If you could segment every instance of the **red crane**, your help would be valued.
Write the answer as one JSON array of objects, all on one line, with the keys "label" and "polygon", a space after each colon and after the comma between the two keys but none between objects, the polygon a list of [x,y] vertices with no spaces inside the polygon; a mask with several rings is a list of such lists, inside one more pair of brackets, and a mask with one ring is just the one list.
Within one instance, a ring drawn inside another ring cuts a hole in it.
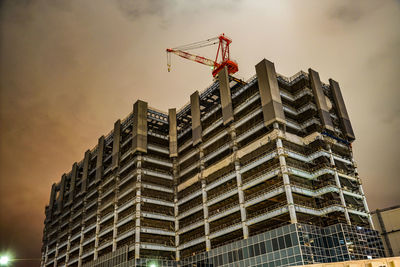
[{"label": "red crane", "polygon": [[[238,70],[238,64],[234,61],[230,59],[229,45],[232,43],[232,40],[223,34],[222,34],[217,37],[194,43],[170,49],[166,49],[167,55],[167,59],[168,73],[171,68],[171,52],[181,57],[209,66],[213,68],[212,74],[214,78],[225,66],[227,66],[229,74],[235,74]],[[218,44],[217,52],[215,60],[208,59],[202,56],[192,54],[186,51],[196,49],[213,45]],[[220,54],[220,60],[218,63],[219,57]]]}]

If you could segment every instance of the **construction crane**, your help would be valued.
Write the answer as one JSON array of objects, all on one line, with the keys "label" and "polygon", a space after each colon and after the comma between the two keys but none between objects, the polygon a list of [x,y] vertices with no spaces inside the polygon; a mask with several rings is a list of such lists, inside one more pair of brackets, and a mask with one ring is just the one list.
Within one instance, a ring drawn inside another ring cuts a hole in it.
[{"label": "construction crane", "polygon": [[[229,46],[232,40],[223,34],[222,34],[217,37],[211,38],[204,41],[197,42],[190,44],[177,47],[171,48],[166,49],[167,55],[167,59],[168,73],[171,69],[171,52],[183,58],[191,60],[212,67],[212,74],[214,78],[226,65],[229,74],[235,74],[238,70],[238,64],[234,61],[230,59],[230,55]],[[192,54],[186,51],[191,50],[214,45],[218,44],[217,54],[215,60],[212,60],[202,56]]]}]

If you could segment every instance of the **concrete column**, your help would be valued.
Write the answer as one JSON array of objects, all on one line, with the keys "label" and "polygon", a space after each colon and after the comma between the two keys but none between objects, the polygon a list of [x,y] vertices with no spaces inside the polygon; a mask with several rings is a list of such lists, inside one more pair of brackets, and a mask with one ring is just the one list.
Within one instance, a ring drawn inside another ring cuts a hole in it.
[{"label": "concrete column", "polygon": [[137,172],[136,193],[136,203],[135,224],[135,257],[136,259],[140,258],[140,241],[141,221],[141,189],[142,183],[141,185],[142,175],[142,155],[139,153],[137,157]]},{"label": "concrete column", "polygon": [[117,120],[114,125],[113,140],[112,160],[112,170],[113,170],[119,166],[120,152],[121,132],[121,124],[120,120]]},{"label": "concrete column", "polygon": [[330,116],[328,107],[325,94],[324,94],[321,81],[320,80],[319,73],[315,71],[310,68],[309,71],[309,77],[315,101],[317,105],[319,115],[321,120],[322,126],[325,129],[332,131],[334,131],[334,129],[332,121]]},{"label": "concrete column", "polygon": [[357,167],[356,167],[357,165],[354,159],[352,152],[351,153],[351,160],[353,164],[354,167],[355,165],[355,169],[356,177],[359,183],[359,190],[362,196],[363,203],[365,211],[368,213],[368,219],[371,229],[375,229],[374,225],[366,199],[365,194],[363,189],[361,180],[359,177]]},{"label": "concrete column", "polygon": [[53,267],[57,267],[57,263],[58,251],[59,242],[57,240],[55,251],[55,255],[54,260]]},{"label": "concrete column", "polygon": [[[71,243],[71,230],[69,227],[68,232],[67,248],[66,253],[66,258],[65,262],[68,263],[69,259],[69,255]],[[70,213],[69,219],[68,221],[70,226],[72,223],[72,217],[74,213],[73,212],[73,207],[70,208]]]},{"label": "concrete column", "polygon": [[118,236],[118,230],[117,226],[118,220],[118,202],[119,188],[119,184],[120,180],[119,176],[116,176],[116,184],[114,200],[114,213],[113,232],[113,237],[112,250],[113,252],[116,251],[117,247],[117,242],[116,240]]},{"label": "concrete column", "polygon": [[169,109],[169,113],[168,117],[169,121],[169,156],[172,158],[176,158],[178,155],[177,134],[177,125],[176,114],[176,110],[174,107],[173,109]]},{"label": "concrete column", "polygon": [[[287,200],[289,211],[289,212],[291,223],[297,223],[297,218],[295,210],[294,202],[291,188],[290,183],[287,166],[286,163],[282,141],[279,137],[276,142],[278,153],[281,171],[284,185],[285,192]],[[275,128],[278,126],[274,124]]]},{"label": "concrete column", "polygon": [[103,175],[103,160],[104,150],[105,140],[104,136],[101,136],[98,141],[97,153],[96,168],[95,179],[96,183],[100,181]]},{"label": "concrete column", "polygon": [[275,71],[275,67],[273,63],[265,59],[264,59],[256,65],[256,71],[261,101],[264,120],[264,125],[267,126],[275,122],[278,122],[282,124],[286,124],[286,122],[281,99],[280,92],[277,80],[277,76]]},{"label": "concrete column", "polygon": [[44,260],[42,264],[42,266],[45,266],[48,260],[48,254],[49,248],[47,244],[46,249],[46,251],[44,256]]},{"label": "concrete column", "polygon": [[70,192],[69,195],[68,203],[71,204],[73,201],[75,193],[75,187],[77,175],[77,163],[75,162],[72,167],[71,176]]},{"label": "concrete column", "polygon": [[96,213],[97,218],[96,222],[95,239],[94,255],[94,259],[95,261],[98,257],[99,238],[100,226],[101,216],[101,212],[100,210],[101,204],[102,188],[101,185],[98,189],[97,209],[97,215]]},{"label": "concrete column", "polygon": [[363,197],[363,201],[364,207],[366,211],[368,214],[368,219],[371,229],[375,229],[371,214],[370,213],[370,212],[366,199],[363,188],[361,182],[361,180],[359,180],[360,184],[359,182],[359,189]]},{"label": "concrete column", "polygon": [[86,192],[87,188],[88,180],[89,164],[90,160],[90,150],[87,150],[85,153],[84,157],[83,166],[83,172],[82,176],[81,191],[82,193]]},{"label": "concrete column", "polygon": [[134,104],[134,109],[132,137],[132,153],[138,152],[142,152],[147,153],[147,113],[148,107],[147,102],[146,102],[139,100]]},{"label": "concrete column", "polygon": [[229,130],[230,135],[232,140],[232,145],[234,157],[234,162],[236,178],[238,191],[239,203],[240,208],[241,218],[243,233],[243,239],[247,239],[249,235],[249,232],[247,224],[247,213],[245,207],[245,203],[244,192],[242,186],[242,177],[240,171],[240,162],[238,156],[237,158],[238,144],[237,146],[235,127],[231,126]]},{"label": "concrete column", "polygon": [[193,146],[195,146],[199,143],[202,142],[202,129],[201,122],[200,103],[199,92],[197,91],[190,96],[191,113],[192,121],[192,138]]},{"label": "concrete column", "polygon": [[117,243],[118,231],[117,227],[118,219],[118,205],[119,187],[120,179],[119,175],[120,165],[120,161],[121,131],[121,124],[120,120],[117,120],[114,125],[113,141],[112,160],[112,167],[111,167],[116,180],[114,200],[114,214],[113,233],[113,237],[112,250],[113,252],[117,250]]},{"label": "concrete column", "polygon": [[78,263],[78,267],[81,267],[82,265],[82,261],[83,247],[84,237],[84,233],[85,225],[82,225],[81,229],[80,242],[79,246]]},{"label": "concrete column", "polygon": [[66,174],[63,174],[60,185],[59,195],[57,201],[57,213],[60,213],[62,211],[64,202],[65,187],[66,181]]},{"label": "concrete column", "polygon": [[83,209],[82,222],[80,238],[79,250],[78,257],[78,267],[81,267],[82,265],[82,260],[83,248],[84,236],[85,224],[86,210],[87,202],[87,198],[88,197],[84,196],[83,203],[84,207]]},{"label": "concrete column", "polygon": [[331,164],[334,168],[334,176],[336,185],[339,189],[339,193],[341,201],[341,203],[345,210],[345,216],[347,224],[351,225],[351,221],[349,215],[347,206],[345,200],[343,192],[338,174],[332,152],[331,148],[329,146],[330,162]]},{"label": "concrete column", "polygon": [[348,139],[353,140],[355,139],[355,136],[353,130],[347,111],[341,91],[339,85],[339,83],[331,79],[329,79],[330,86],[337,111],[340,119],[343,132],[344,132]]},{"label": "concrete column", "polygon": [[203,172],[205,168],[203,157],[204,159],[204,154],[203,149],[199,146],[198,150],[200,158],[200,173],[199,175],[201,183],[202,198],[203,206],[204,223],[205,233],[206,247],[206,251],[210,251],[211,247],[210,234],[210,230],[208,218],[209,218],[207,200],[206,181],[204,176],[203,178]]},{"label": "concrete column", "polygon": [[180,244],[180,237],[178,233],[180,228],[179,227],[179,222],[178,217],[179,213],[178,202],[178,188],[179,168],[179,163],[177,159],[178,158],[173,158],[173,167],[174,187],[174,207],[175,227],[175,245],[177,249],[176,252],[176,260],[179,261],[180,259],[180,252],[178,248]]},{"label": "concrete column", "polygon": [[53,208],[56,196],[57,190],[56,191],[56,186],[55,182],[52,186],[50,197],[48,212],[48,217],[46,219],[50,221],[52,217],[53,213]]},{"label": "concrete column", "polygon": [[65,263],[67,264],[69,260],[70,244],[71,238],[71,234],[69,233],[67,244],[66,256]]},{"label": "concrete column", "polygon": [[232,104],[231,94],[229,82],[228,71],[227,67],[225,66],[218,74],[219,87],[223,119],[223,124],[226,125],[230,124],[234,119],[233,109]]}]

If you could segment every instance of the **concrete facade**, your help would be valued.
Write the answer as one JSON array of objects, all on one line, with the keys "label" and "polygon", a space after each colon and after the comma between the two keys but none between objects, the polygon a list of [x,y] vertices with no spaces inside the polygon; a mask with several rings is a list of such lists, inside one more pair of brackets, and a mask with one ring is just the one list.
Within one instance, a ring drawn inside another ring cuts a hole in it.
[{"label": "concrete facade", "polygon": [[[256,75],[245,82],[221,72],[216,80],[202,92],[197,91],[190,96],[190,103],[178,110],[160,111],[139,100],[133,105],[133,112],[124,119],[116,121],[113,132],[99,138],[98,146],[85,152],[83,160],[74,164],[71,171],[63,175],[61,181],[53,185],[46,213],[41,266],[116,266],[119,256],[135,264],[122,266],[146,266],[153,260],[160,260],[166,266],[202,264],[220,254],[222,248],[232,249],[234,243],[257,239],[265,233],[290,228],[298,234],[288,241],[291,246],[277,246],[278,253],[294,252],[292,240],[297,240],[301,259],[292,259],[281,254],[274,264],[289,265],[300,261],[304,263],[379,256],[383,249],[375,231],[355,164],[351,146],[354,135],[338,84],[332,80],[329,85],[322,83],[317,72],[310,69],[309,73],[301,72],[289,78],[276,73],[274,63],[264,59],[256,65]],[[344,240],[339,252],[331,252],[335,243],[323,243],[332,232],[329,227],[333,227],[339,236],[352,238],[359,235],[364,247],[376,246],[376,250],[364,250]],[[230,264],[229,252],[222,258],[221,265]],[[303,240],[303,233],[307,236],[319,233],[311,242],[309,238]],[[253,259],[249,256],[239,263],[245,265]],[[264,259],[263,255],[259,254],[253,260]]]},{"label": "concrete facade", "polygon": [[373,221],[375,227],[381,234],[386,254],[388,257],[400,256],[400,205],[396,206],[383,209],[378,209],[371,212]]}]

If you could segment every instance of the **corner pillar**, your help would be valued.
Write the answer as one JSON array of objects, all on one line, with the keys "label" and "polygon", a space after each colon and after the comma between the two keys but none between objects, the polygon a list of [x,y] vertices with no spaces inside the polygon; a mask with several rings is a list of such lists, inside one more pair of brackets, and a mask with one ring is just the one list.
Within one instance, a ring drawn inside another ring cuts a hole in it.
[{"label": "corner pillar", "polygon": [[[278,153],[280,165],[283,181],[285,192],[287,200],[290,218],[292,224],[297,222],[297,217],[294,204],[293,196],[291,188],[290,181],[288,173],[288,169],[286,164],[286,160],[283,146],[281,138],[278,137],[276,141],[276,145]],[[275,128],[279,126],[274,124]]]},{"label": "corner pillar", "polygon": [[132,149],[133,153],[138,152],[148,153],[147,152],[147,116],[148,106],[147,102],[146,102],[139,100],[134,104],[134,108],[133,112],[134,114],[133,119],[132,142]]},{"label": "corner pillar", "polygon": [[267,126],[275,122],[277,122],[285,125],[286,123],[280,92],[278,84],[277,77],[274,64],[266,59],[264,59],[256,65],[256,72],[257,76],[262,108],[264,120],[264,125]]},{"label": "corner pillar", "polygon": [[143,161],[141,153],[140,152],[137,156],[137,172],[136,193],[136,199],[135,203],[136,207],[135,218],[135,252],[134,250],[135,255],[135,259],[141,258],[140,257],[140,243],[141,221],[141,205],[142,197],[141,199],[142,175],[142,161]]},{"label": "corner pillar", "polygon": [[234,119],[234,117],[232,105],[231,92],[229,82],[228,70],[226,66],[218,73],[219,88],[222,110],[223,122],[224,126],[230,124]]},{"label": "corner pillar", "polygon": [[328,130],[330,131],[334,131],[333,123],[332,122],[329,111],[326,99],[326,97],[323,91],[322,84],[320,80],[319,73],[314,70],[313,71],[310,67],[309,72],[310,83],[312,88],[312,89],[315,101],[316,102],[318,111],[322,125],[323,128]]},{"label": "corner pillar", "polygon": [[330,147],[329,148],[330,162],[331,164],[334,168],[334,176],[336,185],[339,189],[339,194],[341,201],[342,206],[343,206],[345,211],[344,212],[347,224],[351,225],[351,222],[347,206],[344,196],[343,190],[341,184],[338,173],[336,168],[334,159],[332,151]]}]

